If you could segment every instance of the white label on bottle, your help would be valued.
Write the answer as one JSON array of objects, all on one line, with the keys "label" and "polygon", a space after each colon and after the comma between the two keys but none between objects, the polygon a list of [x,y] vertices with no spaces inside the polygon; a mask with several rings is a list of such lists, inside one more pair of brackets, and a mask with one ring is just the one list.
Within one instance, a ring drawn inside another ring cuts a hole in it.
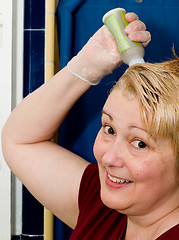
[{"label": "white label on bottle", "polygon": [[108,28],[115,38],[115,39],[117,43],[120,54],[124,52],[125,51],[130,48],[130,46],[128,40],[127,40],[125,35],[115,15],[116,14],[112,14],[106,18],[104,22],[104,23]]}]

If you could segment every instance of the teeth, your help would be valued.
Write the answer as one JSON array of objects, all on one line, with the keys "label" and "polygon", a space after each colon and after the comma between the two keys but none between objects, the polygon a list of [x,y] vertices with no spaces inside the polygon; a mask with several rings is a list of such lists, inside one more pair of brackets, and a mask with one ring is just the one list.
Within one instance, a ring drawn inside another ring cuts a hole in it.
[{"label": "teeth", "polygon": [[121,179],[114,177],[112,177],[108,172],[108,176],[111,181],[117,183],[115,182],[123,184],[124,183],[128,183],[131,181],[127,180]]}]

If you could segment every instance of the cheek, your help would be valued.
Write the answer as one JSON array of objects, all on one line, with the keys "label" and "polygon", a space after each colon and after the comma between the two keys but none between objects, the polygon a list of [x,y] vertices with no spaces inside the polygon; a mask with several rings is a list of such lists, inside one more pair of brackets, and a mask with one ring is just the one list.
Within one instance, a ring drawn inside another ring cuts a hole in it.
[{"label": "cheek", "polygon": [[156,182],[159,177],[160,179],[160,170],[159,172],[160,167],[154,162],[150,161],[145,161],[143,162],[139,164],[138,163],[135,169],[135,179],[139,180],[140,182],[144,182],[148,181],[149,182],[154,181]]},{"label": "cheek", "polygon": [[99,132],[98,134],[95,141],[94,145],[93,150],[94,155],[97,161],[99,162],[102,157],[103,153],[103,150],[99,135]]}]

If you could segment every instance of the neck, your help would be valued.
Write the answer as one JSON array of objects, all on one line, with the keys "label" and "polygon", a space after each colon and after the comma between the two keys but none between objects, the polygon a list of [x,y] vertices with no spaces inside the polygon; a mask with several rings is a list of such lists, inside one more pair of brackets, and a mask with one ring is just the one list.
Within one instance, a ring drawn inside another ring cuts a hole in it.
[{"label": "neck", "polygon": [[158,237],[168,230],[173,227],[179,223],[179,206],[177,206],[177,207],[167,212],[167,213],[156,216],[154,216],[151,214],[144,216],[128,216],[128,220],[126,233],[125,240],[131,240],[129,239],[137,240],[141,239],[146,240],[156,239]]}]

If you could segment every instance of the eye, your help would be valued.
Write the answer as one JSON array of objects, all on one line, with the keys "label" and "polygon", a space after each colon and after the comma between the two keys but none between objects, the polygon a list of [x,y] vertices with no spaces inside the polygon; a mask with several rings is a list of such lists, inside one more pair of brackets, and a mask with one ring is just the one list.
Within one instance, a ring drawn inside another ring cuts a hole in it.
[{"label": "eye", "polygon": [[135,148],[139,149],[143,149],[147,148],[147,145],[144,141],[136,139],[136,140],[133,141],[132,144]]},{"label": "eye", "polygon": [[105,125],[103,126],[104,130],[105,133],[110,135],[114,135],[115,133],[112,127],[107,125]]}]

